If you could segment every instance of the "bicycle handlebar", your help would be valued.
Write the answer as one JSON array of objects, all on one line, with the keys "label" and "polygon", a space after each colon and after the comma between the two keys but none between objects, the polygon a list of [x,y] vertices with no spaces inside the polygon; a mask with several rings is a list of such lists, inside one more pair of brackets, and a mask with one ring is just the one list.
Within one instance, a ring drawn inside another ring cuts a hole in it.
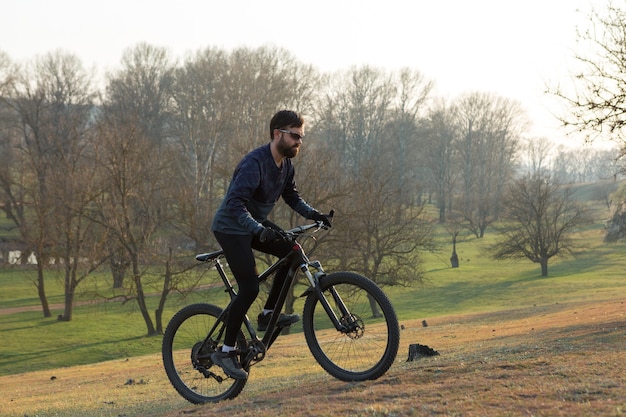
[{"label": "bicycle handlebar", "polygon": [[[316,229],[315,231],[322,229],[327,230],[330,228],[321,221],[315,221],[314,223],[300,226],[287,230],[283,231],[286,237],[291,238],[295,238],[307,231],[312,229]],[[331,210],[328,216],[332,219],[334,215],[334,210]]]},{"label": "bicycle handlebar", "polygon": [[287,239],[292,240],[296,240],[296,238],[308,231],[315,228],[315,232],[321,229],[327,229],[327,227],[323,225],[322,221],[317,221],[314,223],[300,226],[287,230],[279,232]]}]

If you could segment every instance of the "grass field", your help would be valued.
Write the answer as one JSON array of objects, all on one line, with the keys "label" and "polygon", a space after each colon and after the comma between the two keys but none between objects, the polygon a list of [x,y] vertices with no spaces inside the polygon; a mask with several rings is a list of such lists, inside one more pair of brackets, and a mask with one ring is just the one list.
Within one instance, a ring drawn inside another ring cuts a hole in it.
[{"label": "grass field", "polygon": [[[496,262],[486,257],[481,247],[493,237],[489,235],[482,240],[466,237],[457,245],[461,268],[449,268],[449,249],[444,245],[437,254],[427,254],[427,282],[422,286],[385,288],[404,327],[399,357],[388,373],[379,380],[355,384],[342,383],[325,374],[312,358],[297,324],[290,336],[281,337],[264,362],[254,367],[248,385],[235,401],[193,408],[172,389],[163,371],[159,354],[161,337],[145,337],[145,325],[133,304],[97,303],[76,306],[72,322],[59,322],[54,318],[42,318],[40,310],[0,314],[0,416],[111,416],[248,415],[253,416],[304,415],[526,416],[620,416],[626,414],[626,381],[622,370],[626,347],[626,282],[623,256],[626,244],[603,245],[601,226],[596,224],[577,237],[586,246],[574,258],[551,261],[548,277],[541,277],[539,266],[528,262],[510,263]],[[0,311],[39,304],[27,271],[14,268],[0,271]],[[224,294],[218,290],[205,290],[183,300],[171,299],[165,315],[166,322],[182,305],[209,300],[224,305]],[[440,356],[404,363],[410,343],[423,343],[441,352]],[[61,283],[52,281],[48,287],[51,304],[62,301]],[[423,329],[422,320],[430,325]]]},{"label": "grass field", "polygon": [[[480,242],[469,240],[459,244],[460,268],[452,269],[443,255],[430,255],[427,281],[424,286],[398,287],[385,288],[395,307],[400,319],[426,319],[443,315],[494,311],[592,299],[605,299],[626,293],[622,257],[626,244],[608,246],[596,243],[575,259],[562,260],[551,265],[549,277],[540,277],[539,266],[531,263],[499,263],[481,256]],[[62,312],[62,306],[53,311],[53,318],[43,318],[39,310],[0,316],[0,329],[5,341],[0,347],[0,375],[4,375],[125,358],[157,352],[160,348],[160,337],[145,337],[145,325],[134,303],[107,303],[76,306],[73,320],[69,322],[58,322],[55,317]],[[206,300],[222,305],[226,304],[225,295],[220,289],[200,291],[183,300],[172,297],[164,317],[165,322],[183,305]],[[32,298],[31,289],[14,290],[18,295],[14,303],[2,303],[17,306],[28,302],[37,305],[38,300]],[[0,274],[5,299],[12,288],[20,285],[17,278],[7,279],[11,274],[5,271]],[[296,311],[301,311],[301,301],[296,307]],[[294,332],[300,331],[300,326],[295,325]],[[585,236],[592,244],[593,238]],[[260,302],[253,308],[260,309]],[[56,300],[61,295],[50,297]],[[587,234],[596,235],[593,230]]]}]

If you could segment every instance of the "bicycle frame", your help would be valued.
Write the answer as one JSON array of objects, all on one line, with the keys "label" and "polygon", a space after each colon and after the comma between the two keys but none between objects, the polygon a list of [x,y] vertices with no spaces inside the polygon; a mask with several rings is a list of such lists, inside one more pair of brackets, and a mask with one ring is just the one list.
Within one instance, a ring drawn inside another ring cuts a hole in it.
[{"label": "bicycle frame", "polygon": [[[319,230],[320,224],[312,224],[287,231],[286,233],[293,238],[293,247],[290,253],[270,266],[258,276],[259,282],[264,282],[286,263],[290,265],[287,275],[274,308],[275,312],[281,312],[284,305],[298,269],[302,271],[306,277],[310,286],[300,297],[305,297],[314,292],[336,329],[341,332],[349,331],[352,323],[341,323],[319,286],[319,280],[326,274],[319,261],[310,262],[301,245],[296,241],[296,237],[305,231],[317,227]],[[282,327],[276,326],[280,314],[273,314],[263,337],[259,339],[247,315],[245,317],[243,322],[250,336],[250,342],[254,345],[242,363],[246,367],[250,365],[253,360],[259,361],[263,358],[265,351],[269,349],[282,331]],[[233,285],[220,261],[223,257],[223,250],[199,255],[195,259],[213,263],[225,287],[225,291],[229,294],[231,300],[238,295]],[[219,332],[219,338],[225,330],[224,324],[230,307],[230,303],[223,311],[219,319],[208,333],[205,343],[212,337],[218,326],[222,326]],[[350,317],[348,309],[337,292],[331,287],[330,292],[334,302],[344,317]],[[316,270],[313,274],[310,269]],[[258,346],[260,341],[263,346]]]}]

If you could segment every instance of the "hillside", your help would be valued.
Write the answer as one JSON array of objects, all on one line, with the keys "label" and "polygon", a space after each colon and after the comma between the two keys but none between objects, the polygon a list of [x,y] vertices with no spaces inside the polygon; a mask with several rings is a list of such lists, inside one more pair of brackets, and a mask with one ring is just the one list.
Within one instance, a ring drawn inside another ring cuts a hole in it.
[{"label": "hillside", "polygon": [[[623,299],[570,303],[478,314],[432,317],[425,329],[419,321],[403,321],[401,353],[389,372],[379,380],[359,383],[342,383],[324,373],[311,358],[301,335],[292,335],[279,340],[264,362],[253,368],[250,380],[241,395],[233,401],[194,407],[181,399],[169,384],[162,370],[159,355],[152,355],[83,366],[0,377],[0,388],[4,401],[0,416],[157,416],[162,417],[197,416],[414,416],[620,416],[626,409],[626,376],[623,371],[623,361],[626,356],[626,307]],[[406,363],[407,346],[412,343],[426,344],[441,354]]]},{"label": "hillside", "polygon": [[[75,307],[76,317],[69,323],[41,317],[28,271],[20,268],[1,269],[0,328],[4,339],[0,350],[0,417],[49,416],[76,417],[80,416],[157,417],[226,415],[231,416],[569,416],[621,416],[626,411],[626,376],[623,371],[626,346],[626,283],[624,276],[624,242],[610,245],[602,243],[603,223],[599,221],[574,236],[584,247],[572,257],[553,259],[548,277],[540,277],[538,265],[528,262],[496,262],[484,255],[483,246],[497,237],[491,233],[480,240],[466,234],[457,242],[461,268],[450,268],[448,238],[441,232],[442,246],[438,252],[425,254],[427,279],[423,286],[385,287],[403,326],[399,357],[386,375],[375,381],[347,384],[329,377],[312,358],[299,327],[294,325],[294,335],[280,337],[264,361],[252,369],[251,377],[241,395],[233,401],[194,407],[178,395],[166,378],[159,353],[161,337],[144,337],[145,329],[133,303],[91,303],[85,298]],[[199,291],[185,298],[168,300],[166,320],[183,305],[206,300],[222,304],[223,290]],[[406,363],[409,344],[420,343],[435,349],[440,355]],[[51,279],[49,288],[54,309],[62,309],[62,281]],[[606,205],[598,200],[590,202],[598,219],[606,217]],[[580,194],[589,197],[599,194],[591,187]]]}]

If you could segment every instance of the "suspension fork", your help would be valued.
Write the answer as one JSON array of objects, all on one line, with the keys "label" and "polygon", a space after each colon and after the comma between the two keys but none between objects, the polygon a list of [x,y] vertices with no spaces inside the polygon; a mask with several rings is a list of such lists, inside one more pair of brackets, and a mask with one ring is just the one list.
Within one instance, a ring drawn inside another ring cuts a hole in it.
[{"label": "suspension fork", "polygon": [[[326,276],[318,260],[313,262],[307,262],[300,265],[300,268],[310,282],[311,286],[305,294],[309,295],[312,290],[326,312],[331,321],[337,330],[344,333],[349,330],[347,326],[340,321],[327,298],[321,289],[320,282],[320,277]],[[341,297],[334,287],[330,287],[328,290],[332,297],[334,302],[341,314],[342,318],[347,318],[351,317],[351,314]],[[316,268],[318,272],[312,274],[309,268],[309,266]]]}]

